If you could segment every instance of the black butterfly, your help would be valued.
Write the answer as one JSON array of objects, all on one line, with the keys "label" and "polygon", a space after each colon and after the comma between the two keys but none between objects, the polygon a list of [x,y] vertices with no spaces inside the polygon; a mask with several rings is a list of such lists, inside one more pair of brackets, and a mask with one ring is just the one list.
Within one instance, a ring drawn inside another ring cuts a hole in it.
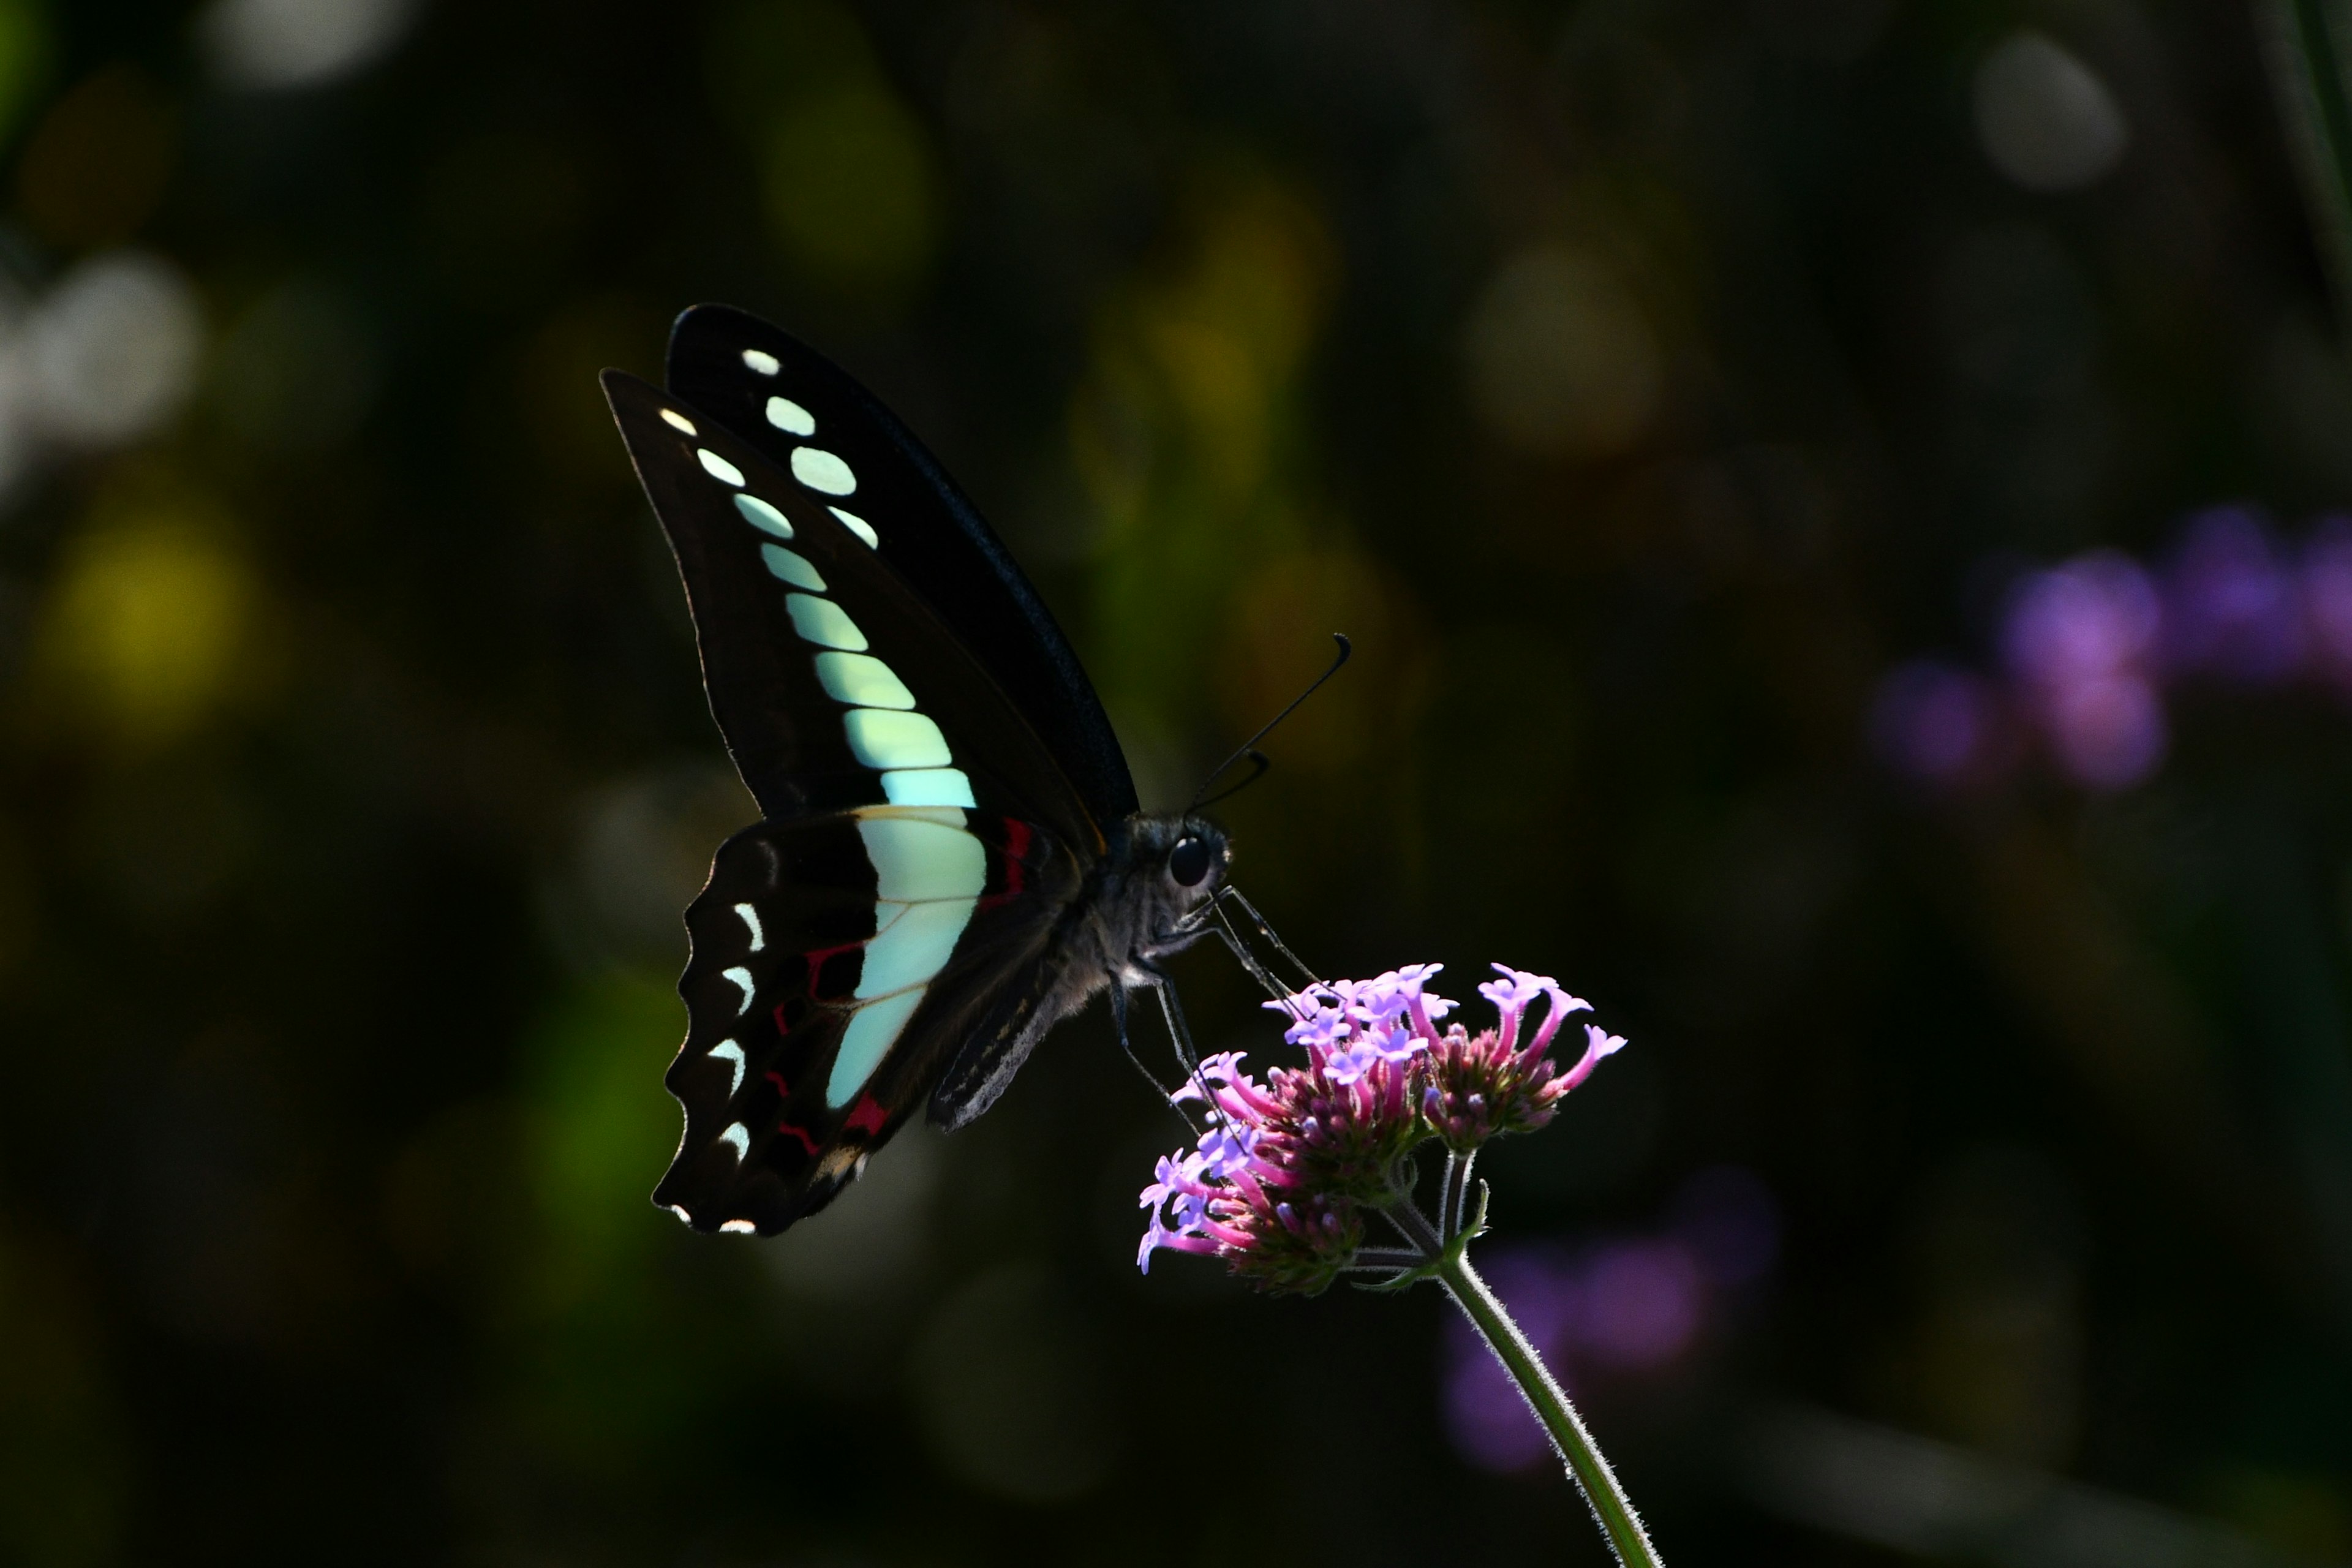
[{"label": "black butterfly", "polygon": [[773,1234],[830,1202],[919,1106],[950,1130],[988,1110],[1046,1030],[1108,988],[1124,1031],[1126,991],[1161,983],[1156,962],[1207,933],[1202,906],[1220,890],[1231,856],[1223,832],[1198,816],[1141,813],[1125,758],[1091,685],[1049,613],[990,527],[908,429],[850,376],[787,333],[729,307],[699,306],[680,316],[669,342],[667,392],[615,370],[602,381],[639,476],[674,549],[689,598],[710,707],[738,769],[765,817],[719,847],[706,888],[688,908],[688,1036],[665,1080],[687,1111],[681,1146],[653,1196],[697,1229]]}]

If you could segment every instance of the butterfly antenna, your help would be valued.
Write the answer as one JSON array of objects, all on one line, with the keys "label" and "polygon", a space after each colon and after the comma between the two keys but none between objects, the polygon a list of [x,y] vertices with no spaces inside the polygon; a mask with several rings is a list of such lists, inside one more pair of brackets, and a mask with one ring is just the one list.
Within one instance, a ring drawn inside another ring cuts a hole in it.
[{"label": "butterfly antenna", "polygon": [[1203,799],[1212,784],[1237,763],[1245,759],[1255,759],[1258,765],[1249,778],[1214,798],[1222,800],[1257,781],[1272,764],[1255,750],[1257,744],[1343,667],[1352,655],[1352,641],[1343,634],[1333,633],[1339,652],[1329,667],[1205,778],[1187,809],[1187,814],[1208,803]]},{"label": "butterfly antenna", "polygon": [[[1240,793],[1259,780],[1271,767],[1271,761],[1262,752],[1252,749],[1244,753],[1254,765],[1250,774],[1234,784],[1205,799],[1198,798],[1187,808],[1187,813],[1216,804]],[[1231,766],[1230,760],[1224,766]]]}]

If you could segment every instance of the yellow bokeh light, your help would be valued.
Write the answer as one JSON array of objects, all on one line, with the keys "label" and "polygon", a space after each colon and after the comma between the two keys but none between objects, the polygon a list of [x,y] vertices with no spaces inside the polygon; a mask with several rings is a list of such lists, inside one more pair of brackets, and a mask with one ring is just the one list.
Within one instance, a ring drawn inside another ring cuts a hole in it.
[{"label": "yellow bokeh light", "polygon": [[938,182],[925,130],[908,109],[878,81],[851,81],[804,98],[776,117],[768,134],[764,182],[768,215],[778,239],[795,261],[830,284],[862,293],[891,293],[918,279],[932,256],[939,225]]},{"label": "yellow bokeh light", "polygon": [[236,695],[247,668],[260,594],[249,564],[195,516],[162,513],[99,525],[68,546],[43,609],[34,674],[56,702],[39,705],[66,718],[68,727],[89,729],[134,750],[168,743],[205,725]]}]

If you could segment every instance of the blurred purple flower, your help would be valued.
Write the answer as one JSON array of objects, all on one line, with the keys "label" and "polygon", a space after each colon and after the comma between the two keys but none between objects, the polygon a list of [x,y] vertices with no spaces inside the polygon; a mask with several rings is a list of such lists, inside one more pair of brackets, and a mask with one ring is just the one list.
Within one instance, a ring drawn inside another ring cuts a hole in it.
[{"label": "blurred purple flower", "polygon": [[1646,1371],[1675,1360],[1689,1346],[1698,1329],[1702,1306],[1700,1268],[1687,1247],[1673,1238],[1645,1238],[1609,1244],[1597,1251],[1584,1268],[1575,1332],[1578,1348],[1596,1362],[1622,1370]]},{"label": "blurred purple flower", "polygon": [[2352,691],[2352,518],[2335,516],[2322,520],[2304,547],[2298,566],[2305,619],[2312,645],[2313,660],[2321,674],[2339,687]]},{"label": "blurred purple flower", "polygon": [[[1472,1464],[1489,1470],[1507,1472],[1528,1468],[1549,1458],[1551,1449],[1545,1431],[1509,1377],[1483,1345],[1474,1327],[1459,1317],[1449,1320],[1442,1348],[1441,1384],[1444,1418],[1456,1450]],[[1547,1363],[1560,1368],[1567,1353],[1578,1301],[1574,1264],[1555,1247],[1524,1246],[1494,1248],[1486,1265],[1486,1279]]]},{"label": "blurred purple flower", "polygon": [[2305,662],[2307,641],[2299,586],[2262,521],[2248,508],[2224,506],[2191,518],[2170,556],[2163,579],[2163,651],[2168,668],[2246,685],[2272,685],[2294,676]]},{"label": "blurred purple flower", "polygon": [[[1654,1372],[1682,1357],[1699,1338],[1707,1310],[1708,1268],[1677,1229],[1664,1235],[1614,1239],[1571,1253],[1553,1244],[1496,1247],[1486,1268],[1489,1281],[1541,1355],[1554,1367],[1579,1363],[1626,1375]],[[1551,1453],[1543,1430],[1507,1376],[1499,1370],[1466,1321],[1450,1322],[1441,1354],[1443,1411],[1453,1444],[1466,1461],[1484,1468],[1506,1472],[1532,1467]],[[1733,1173],[1704,1173],[1710,1180]]]},{"label": "blurred purple flower", "polygon": [[2009,760],[1999,696],[1990,683],[1967,670],[1939,661],[1919,660],[1900,666],[1881,679],[1872,706],[1871,737],[1880,759],[1895,772],[1916,782],[1942,789],[1985,781],[2003,771]]},{"label": "blurred purple flower", "polygon": [[2119,789],[2142,780],[2162,758],[2168,739],[2164,714],[2151,678],[2163,618],[2157,592],[2141,567],[2117,552],[2098,552],[2028,577],[2011,594],[2001,626],[2000,648],[2022,700],[2062,768],[2079,783],[2099,789]]}]

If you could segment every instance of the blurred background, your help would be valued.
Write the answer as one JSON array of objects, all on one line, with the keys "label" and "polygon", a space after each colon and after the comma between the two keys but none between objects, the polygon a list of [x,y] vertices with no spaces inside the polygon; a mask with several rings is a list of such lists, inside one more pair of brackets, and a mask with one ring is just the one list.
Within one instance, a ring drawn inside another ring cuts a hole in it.
[{"label": "blurred background", "polygon": [[[646,1201],[679,1125],[659,1079],[682,1034],[680,916],[721,837],[753,816],[705,711],[682,593],[593,381],[604,364],[657,375],[668,318],[705,299],[752,308],[816,342],[896,405],[983,505],[1073,635],[1119,725],[1149,805],[1170,806],[1352,633],[1357,663],[1276,737],[1273,775],[1229,805],[1242,885],[1326,973],[1442,959],[1459,997],[1497,960],[1557,974],[1632,1041],[1544,1133],[1496,1152],[1491,1273],[1559,1363],[1675,1563],[2341,1563],[2352,1550],[2352,363],[2257,15],[2176,0],[1307,0],[1268,5],[822,0],[0,0],[0,1561],[14,1563],[886,1564],[1604,1562],[1580,1503],[1434,1296],[1258,1300],[1193,1258],[1136,1274],[1137,1192],[1175,1137],[1093,1016],[1065,1030],[974,1130],[901,1137],[845,1202],[775,1243],[694,1237]],[[1202,951],[1180,967],[1205,1047],[1280,1048],[1228,960]]]}]

